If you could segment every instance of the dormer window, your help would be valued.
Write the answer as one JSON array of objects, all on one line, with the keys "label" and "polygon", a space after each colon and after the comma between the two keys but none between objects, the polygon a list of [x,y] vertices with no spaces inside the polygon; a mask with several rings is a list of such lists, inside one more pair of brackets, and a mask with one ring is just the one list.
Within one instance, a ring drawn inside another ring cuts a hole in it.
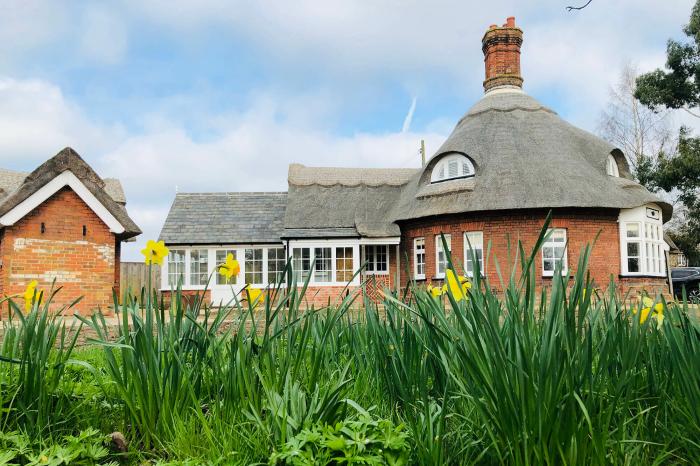
[{"label": "dormer window", "polygon": [[606,167],[606,173],[611,176],[618,177],[619,177],[619,170],[618,166],[617,161],[613,155],[609,154],[607,158]]},{"label": "dormer window", "polygon": [[432,171],[431,178],[431,183],[441,182],[454,179],[470,177],[475,175],[475,171],[472,163],[466,156],[459,154],[453,154],[444,157],[436,164]]}]

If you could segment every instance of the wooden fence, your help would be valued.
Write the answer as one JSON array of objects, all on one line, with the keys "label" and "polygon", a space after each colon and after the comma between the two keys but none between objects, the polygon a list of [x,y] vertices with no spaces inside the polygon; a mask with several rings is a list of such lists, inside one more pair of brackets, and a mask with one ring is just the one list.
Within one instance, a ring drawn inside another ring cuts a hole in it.
[{"label": "wooden fence", "polygon": [[[140,294],[141,287],[148,287],[148,282],[149,266],[142,262],[122,262],[120,273],[120,286],[122,295],[126,290],[130,290],[131,294],[136,295]],[[158,265],[150,267],[151,279],[151,287],[160,290],[161,269]]]}]

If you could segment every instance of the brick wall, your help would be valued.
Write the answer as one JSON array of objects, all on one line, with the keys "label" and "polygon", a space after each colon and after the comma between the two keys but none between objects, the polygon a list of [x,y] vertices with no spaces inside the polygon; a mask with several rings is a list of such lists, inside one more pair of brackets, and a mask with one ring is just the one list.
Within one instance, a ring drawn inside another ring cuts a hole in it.
[{"label": "brick wall", "polygon": [[[522,241],[525,252],[529,253],[535,245],[547,214],[546,210],[524,210],[499,212],[467,214],[407,222],[402,225],[402,257],[407,256],[410,262],[410,271],[413,272],[413,238],[424,237],[426,248],[426,283],[442,284],[442,280],[435,279],[435,235],[443,233],[452,235],[452,256],[458,267],[462,269],[464,259],[464,231],[482,231],[484,239],[485,273],[492,287],[498,290],[502,289],[495,264],[497,260],[505,281],[514,267],[520,273],[519,261],[515,259],[518,241]],[[587,243],[592,243],[596,235],[600,233],[589,260],[588,269],[597,286],[605,290],[613,277],[620,285],[622,292],[632,287],[639,288],[667,289],[666,280],[661,278],[626,278],[620,281],[620,253],[618,223],[618,209],[560,209],[554,211],[550,228],[566,228],[568,241],[567,258],[570,274],[575,274],[580,254]],[[535,261],[538,287],[550,287],[552,278],[542,276],[542,259],[540,251]],[[409,279],[406,269],[402,266],[402,283]],[[491,245],[490,255],[486,257],[489,241]],[[507,249],[510,238],[510,257]]]},{"label": "brick wall", "polygon": [[485,72],[485,80],[483,84],[485,90],[504,85],[521,86],[523,81],[520,69],[520,50],[523,39],[523,31],[515,26],[515,18],[510,16],[502,27],[492,25],[482,38],[482,50],[484,54]]},{"label": "brick wall", "polygon": [[[2,260],[0,271],[0,285],[3,295],[23,294],[28,284],[37,279],[39,288],[47,293],[55,278],[57,287],[63,287],[54,300],[53,310],[83,296],[83,300],[73,309],[87,315],[99,307],[105,313],[112,313],[112,289],[119,284],[119,243],[109,229],[75,192],[66,186],[15,224],[3,230],[0,245],[0,256]],[[23,304],[23,300],[19,298],[18,303]],[[45,230],[42,234],[42,222]],[[83,225],[86,230],[83,236]]]}]

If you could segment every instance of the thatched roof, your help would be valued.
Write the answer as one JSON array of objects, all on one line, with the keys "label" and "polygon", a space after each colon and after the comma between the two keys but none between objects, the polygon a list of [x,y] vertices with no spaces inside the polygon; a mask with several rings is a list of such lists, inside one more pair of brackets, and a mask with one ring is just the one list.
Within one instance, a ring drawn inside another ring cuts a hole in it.
[{"label": "thatched roof", "polygon": [[[661,206],[666,221],[670,218],[672,207],[633,180],[624,159],[614,146],[592,134],[575,127],[563,120],[554,112],[521,91],[510,90],[489,92],[467,112],[444,143],[422,170],[407,183],[392,214],[392,218],[396,221],[446,214],[500,210],[579,207],[632,208],[652,202]],[[473,178],[443,182],[435,185],[430,184],[431,170],[442,157],[451,153],[460,153],[470,157],[477,171]],[[621,178],[606,175],[606,160],[613,151],[619,162]]]},{"label": "thatched roof", "polygon": [[65,171],[73,173],[126,230],[118,236],[124,239],[134,237],[142,232],[128,215],[125,206],[125,197],[121,185],[118,180],[100,178],[88,164],[72,148],[66,147],[29,174],[0,169],[0,216],[6,214],[45,185]]}]

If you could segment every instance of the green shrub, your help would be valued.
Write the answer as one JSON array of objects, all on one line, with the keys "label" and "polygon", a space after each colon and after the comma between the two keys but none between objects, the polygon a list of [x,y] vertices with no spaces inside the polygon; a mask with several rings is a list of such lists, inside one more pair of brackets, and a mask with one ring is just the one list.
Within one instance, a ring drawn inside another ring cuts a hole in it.
[{"label": "green shrub", "polygon": [[117,466],[116,462],[106,463],[110,454],[105,445],[109,439],[92,428],[81,432],[76,436],[67,435],[62,437],[60,441],[43,445],[33,442],[29,436],[16,432],[4,433],[0,432],[0,465],[55,466],[67,465],[76,466],[87,466],[110,465]]},{"label": "green shrub", "polygon": [[334,425],[316,424],[302,431],[282,446],[279,452],[274,452],[269,459],[269,464],[290,466],[355,464],[401,466],[408,464],[410,450],[408,442],[409,435],[402,425],[395,426],[390,420],[373,418],[367,412],[357,419],[340,422]]}]

